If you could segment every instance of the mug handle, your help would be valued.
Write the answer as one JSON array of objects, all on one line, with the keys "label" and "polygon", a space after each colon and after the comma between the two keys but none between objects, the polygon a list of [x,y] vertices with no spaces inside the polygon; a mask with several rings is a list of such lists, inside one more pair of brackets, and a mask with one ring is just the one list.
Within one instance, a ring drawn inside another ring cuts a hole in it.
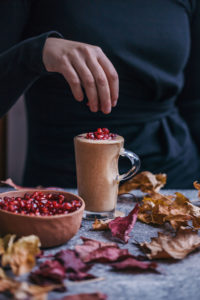
[{"label": "mug handle", "polygon": [[141,164],[140,161],[139,157],[134,153],[131,151],[127,150],[123,148],[122,148],[120,152],[120,156],[127,157],[131,162],[132,167],[131,168],[128,172],[117,176],[117,179],[118,183],[121,181],[129,179],[135,174],[137,173],[139,169]]}]

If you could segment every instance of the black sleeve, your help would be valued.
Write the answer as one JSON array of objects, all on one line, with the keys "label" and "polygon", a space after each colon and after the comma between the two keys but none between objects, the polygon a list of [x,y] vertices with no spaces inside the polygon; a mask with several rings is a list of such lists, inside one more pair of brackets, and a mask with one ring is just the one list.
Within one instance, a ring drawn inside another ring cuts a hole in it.
[{"label": "black sleeve", "polygon": [[187,123],[194,141],[195,141],[200,153],[200,1],[198,0],[196,2],[196,9],[192,20],[191,27],[191,51],[189,61],[185,73],[185,85],[181,94],[178,100],[178,105],[182,116]]},{"label": "black sleeve", "polygon": [[2,117],[11,107],[16,101],[22,93],[28,89],[33,83],[36,80],[43,74],[47,73],[43,64],[42,57],[42,53],[44,44],[48,36],[60,37],[60,34],[56,32],[48,32],[39,36],[28,39],[19,43],[8,50],[0,54],[0,117]]}]

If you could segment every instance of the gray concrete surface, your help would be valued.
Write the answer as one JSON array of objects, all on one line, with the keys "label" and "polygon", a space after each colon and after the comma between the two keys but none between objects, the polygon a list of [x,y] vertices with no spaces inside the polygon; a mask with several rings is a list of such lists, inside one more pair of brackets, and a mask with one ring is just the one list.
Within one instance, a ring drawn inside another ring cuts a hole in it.
[{"label": "gray concrete surface", "polygon": [[[69,290],[65,293],[57,293],[53,292],[49,294],[48,300],[60,299],[65,295],[94,292],[98,291],[107,294],[109,300],[176,300],[196,300],[200,299],[200,252],[196,251],[183,260],[175,262],[169,262],[159,261],[159,269],[163,272],[160,274],[139,272],[131,273],[127,273],[113,272],[109,266],[98,264],[93,267],[90,272],[97,276],[106,278],[103,281],[87,283],[79,283],[65,282]],[[133,255],[142,254],[138,248],[133,244],[134,240],[140,242],[145,241],[149,241],[151,237],[156,236],[158,231],[166,231],[167,227],[157,227],[144,224],[138,221],[133,229],[129,243],[125,245],[121,244],[120,248],[128,248]],[[72,248],[78,243],[81,243],[80,236],[83,236],[104,241],[110,241],[111,237],[109,232],[95,232],[91,230],[91,222],[84,220],[81,228],[76,236],[63,246],[47,250],[46,253],[55,253],[61,249]],[[119,200],[117,208],[127,213],[131,210],[134,205],[133,199],[124,198]],[[193,201],[197,200],[197,191],[191,190],[179,191],[182,192]],[[138,199],[140,199],[140,192],[134,192]],[[166,191],[162,193],[170,194],[175,191]],[[9,299],[0,295],[0,300]]]}]

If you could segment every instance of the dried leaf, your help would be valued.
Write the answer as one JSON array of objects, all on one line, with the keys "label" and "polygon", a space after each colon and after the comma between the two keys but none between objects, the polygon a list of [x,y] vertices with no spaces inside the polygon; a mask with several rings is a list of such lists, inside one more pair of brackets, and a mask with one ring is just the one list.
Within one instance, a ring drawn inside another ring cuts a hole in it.
[{"label": "dried leaf", "polygon": [[161,225],[168,221],[174,229],[178,229],[181,226],[187,226],[189,220],[192,220],[195,229],[200,229],[200,208],[192,204],[184,195],[180,193],[176,193],[172,196],[168,196],[157,193],[153,193],[143,198],[143,202],[142,206],[140,206],[139,210],[138,219],[146,223],[152,223]]},{"label": "dried leaf", "polygon": [[109,223],[109,227],[113,236],[118,238],[124,242],[127,243],[129,239],[129,234],[133,228],[137,219],[137,217],[139,209],[138,204],[136,204],[133,210],[125,217],[118,217],[113,220],[110,222]]},{"label": "dried leaf", "polygon": [[17,190],[19,190],[28,189],[26,188],[15,184],[11,178],[9,178],[4,181],[1,181],[1,183],[9,186]]},{"label": "dried leaf", "polygon": [[66,279],[65,268],[56,260],[47,260],[41,264],[38,269],[31,273],[30,276],[30,280],[35,283],[40,285],[45,286],[54,283],[63,284],[63,281],[65,277]]},{"label": "dried leaf", "polygon": [[196,206],[191,204],[192,203],[188,203],[189,211],[190,209],[190,214],[192,218],[192,222],[194,229],[200,229],[200,208]]},{"label": "dried leaf", "polygon": [[5,253],[7,249],[9,244],[11,245],[16,237],[16,235],[15,235],[7,234],[9,235],[4,236],[6,237],[0,238],[0,255],[1,255]]},{"label": "dried leaf", "polygon": [[107,299],[107,295],[100,293],[91,293],[87,294],[86,293],[82,294],[78,294],[66,296],[60,300],[105,300]]},{"label": "dried leaf", "polygon": [[15,275],[21,275],[30,271],[35,265],[35,256],[40,253],[40,241],[38,237],[33,235],[21,238],[15,242],[14,243],[15,235],[13,235],[9,237],[5,237],[7,245],[2,256],[1,262],[3,266],[10,265],[10,266],[12,270]]},{"label": "dried leaf", "polygon": [[88,262],[105,263],[117,261],[122,259],[129,254],[128,249],[120,249],[116,247],[110,246],[105,246],[91,252],[85,259],[85,260],[83,261]]},{"label": "dried leaf", "polygon": [[107,221],[96,219],[95,220],[95,221],[92,225],[93,230],[98,231],[102,231],[109,230],[109,226],[108,225],[111,220],[112,219],[105,220]]},{"label": "dried leaf", "polygon": [[43,287],[34,285],[31,285],[26,282],[21,282],[18,288],[18,289],[11,291],[14,296],[16,300],[28,300],[26,299],[35,300],[47,300],[47,296],[48,292],[53,291],[51,290],[56,290],[60,287],[56,285],[47,286]]},{"label": "dried leaf", "polygon": [[74,250],[72,250],[66,249],[59,252],[55,255],[55,259],[59,261],[62,265],[64,268],[66,273],[66,277],[71,280],[84,280],[93,278],[97,278],[93,275],[86,272],[93,266],[91,265],[87,265],[79,258]]},{"label": "dried leaf", "polygon": [[142,270],[151,270],[155,271],[157,268],[158,267],[156,263],[152,263],[139,261],[137,260],[133,257],[129,257],[120,262],[117,262],[110,265],[116,270],[130,270],[134,271],[139,269]]},{"label": "dried leaf", "polygon": [[87,271],[90,267],[88,266],[77,256],[75,251],[73,250],[65,249],[67,250],[62,250],[55,255],[55,259],[59,261],[63,266],[67,272],[71,272]]},{"label": "dried leaf", "polygon": [[147,256],[150,259],[170,258],[177,259],[182,259],[190,253],[200,246],[200,238],[198,235],[197,231],[194,231],[191,229],[180,227],[175,237],[174,237],[170,235],[166,235],[160,232],[158,233],[158,237],[154,238],[152,238],[150,243],[145,242],[140,244],[141,247],[145,252],[148,251]]},{"label": "dried leaf", "polygon": [[64,189],[59,187],[44,187],[40,185],[41,186],[33,187],[26,187],[20,186],[14,183],[12,179],[10,178],[9,178],[4,181],[0,181],[0,183],[7,185],[15,189],[16,190],[25,190],[29,189],[34,190],[42,190],[40,189],[47,190],[45,189],[49,190],[53,190],[64,191]]},{"label": "dried leaf", "polygon": [[58,285],[54,285],[43,287],[28,284],[27,282],[19,282],[6,276],[5,272],[0,267],[0,292],[10,292],[16,300],[28,300],[26,299],[35,300],[46,300],[47,298],[47,294],[48,292],[58,288],[59,287]]},{"label": "dried leaf", "polygon": [[76,245],[75,248],[76,253],[78,254],[82,261],[83,261],[87,260],[88,256],[90,256],[91,253],[96,250],[107,246],[119,248],[119,246],[115,243],[112,242],[108,243],[103,242],[96,240],[83,237],[80,238],[83,240],[83,244],[81,245]]},{"label": "dried leaf", "polygon": [[127,193],[131,191],[132,190],[139,189],[143,192],[149,193],[154,192],[159,192],[160,189],[166,184],[166,180],[167,178],[166,174],[157,174],[155,175],[150,172],[146,171],[145,171],[138,174],[128,181],[127,181],[119,187],[119,194]]},{"label": "dried leaf", "polygon": [[198,192],[198,197],[200,197],[200,182],[199,184],[196,180],[193,184],[196,190],[197,188]]}]

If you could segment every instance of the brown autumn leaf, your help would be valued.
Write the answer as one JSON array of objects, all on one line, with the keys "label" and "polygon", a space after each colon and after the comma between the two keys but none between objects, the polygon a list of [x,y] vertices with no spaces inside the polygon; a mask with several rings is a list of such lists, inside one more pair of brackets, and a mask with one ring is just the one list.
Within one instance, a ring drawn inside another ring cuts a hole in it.
[{"label": "brown autumn leaf", "polygon": [[200,208],[192,204],[189,199],[182,194],[177,192],[173,196],[171,195],[168,196],[157,193],[153,193],[144,197],[143,199],[143,203],[140,207],[138,217],[139,220],[148,224],[151,223],[161,225],[168,221],[175,230],[181,226],[187,226],[189,221],[191,220],[193,224],[194,229],[200,229]]},{"label": "brown autumn leaf", "polygon": [[189,211],[190,209],[190,214],[192,218],[192,222],[194,229],[200,229],[200,207],[198,207],[190,203],[188,203]]},{"label": "brown autumn leaf", "polygon": [[150,243],[145,242],[140,244],[141,248],[148,254],[146,254],[149,259],[159,259],[163,258],[167,259],[171,258],[176,259],[182,259],[197,248],[200,247],[200,237],[198,236],[198,232],[193,230],[190,228],[179,227],[181,228],[178,231],[175,236],[167,235],[160,232],[158,233],[158,237],[156,237],[152,238]]},{"label": "brown autumn leaf", "polygon": [[93,230],[98,231],[102,231],[109,230],[109,226],[108,225],[109,223],[112,219],[103,220],[95,219],[94,223],[92,225]]},{"label": "brown autumn leaf", "polygon": [[146,171],[145,171],[138,174],[131,179],[127,181],[119,187],[119,194],[127,193],[131,191],[132,190],[139,189],[143,192],[148,193],[155,192],[159,192],[160,189],[166,184],[167,176],[166,174],[155,174],[155,175],[150,172]]},{"label": "brown autumn leaf", "polygon": [[5,253],[6,249],[8,248],[8,244],[11,243],[13,243],[13,240],[17,237],[14,235],[8,234],[2,238],[0,238],[0,256]]},{"label": "brown autumn leaf", "polygon": [[198,196],[200,197],[200,182],[199,184],[196,180],[193,184],[196,190],[197,188],[198,192]]},{"label": "brown autumn leaf", "polygon": [[14,274],[18,276],[26,273],[30,271],[35,265],[35,259],[36,255],[40,253],[40,241],[38,237],[34,235],[23,237],[14,242],[15,238],[15,235],[9,235],[4,238],[4,247],[5,245],[4,251],[1,258],[1,263],[3,267],[9,264]]},{"label": "brown autumn leaf", "polygon": [[1,293],[5,292],[9,292],[13,297],[13,299],[20,300],[28,300],[26,299],[35,300],[46,300],[47,298],[47,293],[50,291],[57,289],[60,286],[56,285],[51,285],[44,287],[42,287],[35,285],[28,284],[27,282],[20,282],[10,278],[6,276],[5,272],[1,267],[0,270],[0,291]]},{"label": "brown autumn leaf", "polygon": [[157,193],[151,193],[151,194],[144,197],[142,201],[143,203],[139,208],[138,219],[146,223],[153,223],[158,224],[160,225],[164,223],[164,217],[168,214],[168,210],[169,206],[172,202],[172,198],[173,197],[164,195]]}]

